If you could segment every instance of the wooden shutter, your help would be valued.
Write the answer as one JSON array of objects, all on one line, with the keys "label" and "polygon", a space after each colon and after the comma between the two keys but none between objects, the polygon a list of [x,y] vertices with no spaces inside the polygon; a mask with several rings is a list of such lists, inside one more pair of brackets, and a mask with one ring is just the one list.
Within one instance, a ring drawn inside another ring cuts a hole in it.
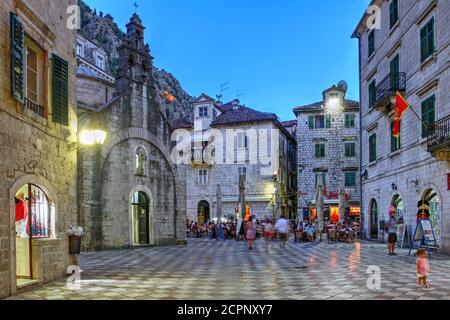
[{"label": "wooden shutter", "polygon": [[11,49],[11,62],[10,69],[11,93],[14,98],[20,102],[24,104],[24,28],[22,23],[18,17],[14,13],[10,13],[10,27]]},{"label": "wooden shutter", "polygon": [[321,145],[317,144],[315,146],[315,157],[318,158],[320,157],[320,146]]},{"label": "wooden shutter", "polygon": [[313,115],[309,115],[308,117],[308,121],[309,129],[314,129],[314,117]]},{"label": "wooden shutter", "polygon": [[326,128],[329,129],[331,128],[331,115],[326,115]]},{"label": "wooden shutter", "polygon": [[63,59],[54,54],[53,53],[52,62],[52,91],[53,121],[68,126],[68,63]]}]

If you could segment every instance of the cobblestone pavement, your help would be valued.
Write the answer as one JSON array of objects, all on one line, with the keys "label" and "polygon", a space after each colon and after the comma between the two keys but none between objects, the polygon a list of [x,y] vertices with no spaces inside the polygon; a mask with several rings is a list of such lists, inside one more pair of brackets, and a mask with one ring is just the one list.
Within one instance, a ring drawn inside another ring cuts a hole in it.
[{"label": "cobblestone pavement", "polygon": [[[201,300],[219,299],[223,300],[240,299],[244,300],[255,299],[330,299],[383,300],[387,299],[424,300],[450,300],[450,257],[436,256],[430,261],[432,289],[416,289],[415,257],[407,255],[408,251],[404,249],[398,251],[398,256],[392,257],[387,255],[385,245],[366,242],[353,244],[330,244],[326,243],[304,244],[294,244],[291,240],[284,255],[276,242],[273,242],[268,250],[260,240],[256,245],[256,249],[250,253],[246,248],[246,243],[233,241],[222,242],[192,239],[187,246],[144,248],[81,254],[80,263],[83,272],[79,290],[68,290],[65,280],[54,282],[11,298],[14,299],[66,299],[75,300],[130,299],[173,300],[178,299]],[[372,265],[381,267],[381,290],[371,290],[367,288],[368,273],[367,268]]]}]

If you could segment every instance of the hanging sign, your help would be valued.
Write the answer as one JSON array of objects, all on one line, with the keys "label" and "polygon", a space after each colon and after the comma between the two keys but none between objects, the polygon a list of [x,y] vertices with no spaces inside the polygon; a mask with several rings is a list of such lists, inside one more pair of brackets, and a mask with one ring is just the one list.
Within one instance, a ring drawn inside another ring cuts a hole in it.
[{"label": "hanging sign", "polygon": [[414,242],[418,242],[418,248],[421,248],[424,243],[427,249],[428,254],[431,258],[430,245],[437,245],[436,239],[435,237],[431,220],[427,219],[420,219],[417,224],[415,232],[410,245],[409,256],[414,247]]}]

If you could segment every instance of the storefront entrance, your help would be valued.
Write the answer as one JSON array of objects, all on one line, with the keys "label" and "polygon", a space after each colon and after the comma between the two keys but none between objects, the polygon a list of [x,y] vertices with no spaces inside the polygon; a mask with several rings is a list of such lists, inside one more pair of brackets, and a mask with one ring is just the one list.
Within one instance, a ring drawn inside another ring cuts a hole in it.
[{"label": "storefront entrance", "polygon": [[201,200],[198,206],[198,224],[205,224],[206,222],[210,220],[210,206],[208,202],[203,200],[202,202]]},{"label": "storefront entrance", "polygon": [[426,191],[422,199],[425,204],[429,207],[429,218],[432,222],[433,228],[434,233],[438,247],[440,246],[440,222],[441,224],[440,217],[440,200],[438,195],[436,191],[432,189],[429,189],[431,190]]},{"label": "storefront entrance", "polygon": [[370,239],[374,240],[378,240],[379,234],[378,215],[378,207],[377,203],[375,199],[374,198],[371,202],[370,207]]},{"label": "storefront entrance", "polygon": [[32,184],[26,184],[19,189],[15,195],[15,232],[16,236],[15,243],[16,273],[16,283],[18,288],[20,288],[37,282],[39,278],[39,274],[34,268],[38,263],[38,261],[33,261],[33,252],[33,240],[51,238],[55,228],[53,224],[55,220],[55,209],[53,204],[51,204],[45,192],[37,186]]},{"label": "storefront entrance", "polygon": [[133,245],[150,245],[150,215],[149,208],[150,208],[148,196],[143,192],[137,192],[133,194],[132,203],[132,233]]}]

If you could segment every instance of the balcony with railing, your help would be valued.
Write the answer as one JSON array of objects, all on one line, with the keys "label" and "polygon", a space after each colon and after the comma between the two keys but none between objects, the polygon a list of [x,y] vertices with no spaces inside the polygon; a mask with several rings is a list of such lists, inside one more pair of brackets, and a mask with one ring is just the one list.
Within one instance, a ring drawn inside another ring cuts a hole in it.
[{"label": "balcony with railing", "polygon": [[406,93],[406,73],[399,73],[397,74],[390,74],[383,79],[376,87],[375,99],[373,107],[384,113],[388,113],[392,110],[393,102],[395,98],[397,92]]},{"label": "balcony with railing", "polygon": [[26,98],[25,97],[24,104],[24,109],[29,110],[34,113],[43,118],[47,117],[46,116],[44,107],[41,106],[30,100]]},{"label": "balcony with railing", "polygon": [[439,120],[429,127],[427,133],[427,148],[434,156],[440,160],[450,161],[450,115],[449,115]]}]

